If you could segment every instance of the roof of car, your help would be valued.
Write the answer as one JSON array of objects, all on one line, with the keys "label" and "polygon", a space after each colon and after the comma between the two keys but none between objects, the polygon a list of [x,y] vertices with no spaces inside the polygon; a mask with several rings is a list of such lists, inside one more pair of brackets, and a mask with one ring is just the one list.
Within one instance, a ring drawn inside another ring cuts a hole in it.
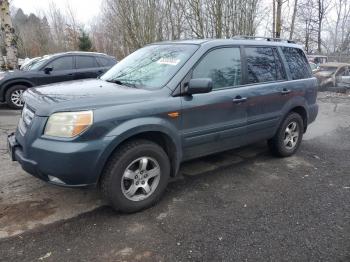
[{"label": "roof of car", "polygon": [[289,46],[298,47],[300,48],[301,46],[291,41],[287,40],[282,40],[284,39],[279,40],[267,38],[261,38],[261,40],[258,36],[257,39],[250,39],[242,38],[236,37],[238,38],[222,39],[195,39],[181,40],[165,41],[154,43],[152,44],[192,44],[201,45],[209,43],[213,44],[222,45],[234,44],[251,45],[261,45],[282,46]]},{"label": "roof of car", "polygon": [[76,51],[67,51],[69,52],[64,52],[56,53],[48,55],[48,56],[52,57],[66,55],[73,55],[71,54],[78,55],[90,55],[103,56],[113,58],[113,57],[103,53],[93,52]]}]

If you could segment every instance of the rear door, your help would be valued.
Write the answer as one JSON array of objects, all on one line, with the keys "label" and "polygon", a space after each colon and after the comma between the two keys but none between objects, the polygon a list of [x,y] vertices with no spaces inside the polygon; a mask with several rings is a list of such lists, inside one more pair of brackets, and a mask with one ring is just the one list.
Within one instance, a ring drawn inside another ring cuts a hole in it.
[{"label": "rear door", "polygon": [[281,116],[283,107],[288,100],[291,94],[291,90],[284,84],[287,83],[287,75],[282,62],[281,57],[277,48],[268,46],[245,46],[244,50],[245,60],[245,87],[249,92],[249,100],[247,104],[247,133],[249,141],[252,142],[258,141],[272,136]]},{"label": "rear door", "polygon": [[79,80],[77,79],[96,78],[104,72],[103,68],[101,68],[97,62],[95,56],[83,55],[76,55],[75,58],[76,71],[74,79]]},{"label": "rear door", "polygon": [[193,69],[190,78],[194,79],[199,78],[211,78],[213,82],[213,91],[205,94],[197,94],[182,97],[182,135],[184,151],[184,159],[189,159],[235,147],[245,143],[245,131],[247,118],[246,109],[246,99],[245,92],[239,88],[241,85],[241,56],[240,47],[223,47],[214,49],[205,54]]}]

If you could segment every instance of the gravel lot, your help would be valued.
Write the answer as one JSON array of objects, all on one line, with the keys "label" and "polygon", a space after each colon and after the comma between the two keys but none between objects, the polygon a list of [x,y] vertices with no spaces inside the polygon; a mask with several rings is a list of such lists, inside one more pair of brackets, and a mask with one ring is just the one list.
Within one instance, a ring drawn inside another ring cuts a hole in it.
[{"label": "gravel lot", "polygon": [[130,215],[123,215],[113,212],[101,199],[98,192],[92,189],[66,189],[48,185],[23,172],[16,163],[12,163],[7,156],[5,138],[15,127],[18,120],[18,113],[0,106],[0,236],[0,261],[200,261],[350,261],[350,97],[346,95],[334,95],[330,93],[321,93],[319,97],[320,113],[316,122],[310,126],[299,152],[293,157],[281,159],[272,157],[263,143],[207,157],[184,164],[181,169],[181,175],[170,183],[165,196],[159,204],[145,211]]}]

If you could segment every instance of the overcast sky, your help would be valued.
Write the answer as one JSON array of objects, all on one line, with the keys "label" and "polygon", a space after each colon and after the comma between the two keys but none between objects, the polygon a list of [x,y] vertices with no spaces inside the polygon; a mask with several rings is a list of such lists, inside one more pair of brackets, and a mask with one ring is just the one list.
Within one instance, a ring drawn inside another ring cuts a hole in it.
[{"label": "overcast sky", "polygon": [[[68,2],[72,7],[76,14],[79,21],[84,24],[88,23],[91,19],[99,13],[102,0],[52,0],[56,5],[59,8],[64,12]],[[12,0],[11,3],[14,7],[22,9],[26,14],[33,13],[39,13],[43,11],[47,11],[49,7],[50,0]]]}]

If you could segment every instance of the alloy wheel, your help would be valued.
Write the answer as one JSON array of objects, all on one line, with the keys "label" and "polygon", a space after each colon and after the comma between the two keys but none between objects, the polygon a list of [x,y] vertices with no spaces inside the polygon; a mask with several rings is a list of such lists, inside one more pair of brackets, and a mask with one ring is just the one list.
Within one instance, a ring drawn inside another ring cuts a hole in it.
[{"label": "alloy wheel", "polygon": [[128,166],[125,170],[122,177],[121,184],[122,191],[125,197],[133,201],[140,201],[145,199],[152,195],[156,189],[159,183],[160,177],[160,167],[157,161],[150,157],[145,156],[137,159],[132,162]]},{"label": "alloy wheel", "polygon": [[287,126],[285,130],[284,141],[284,146],[289,150],[291,150],[295,148],[298,142],[299,136],[299,127],[297,123],[298,122],[292,121]]},{"label": "alloy wheel", "polygon": [[11,101],[15,106],[19,107],[23,107],[24,103],[22,96],[23,96],[24,90],[22,89],[18,89],[11,93]]}]

